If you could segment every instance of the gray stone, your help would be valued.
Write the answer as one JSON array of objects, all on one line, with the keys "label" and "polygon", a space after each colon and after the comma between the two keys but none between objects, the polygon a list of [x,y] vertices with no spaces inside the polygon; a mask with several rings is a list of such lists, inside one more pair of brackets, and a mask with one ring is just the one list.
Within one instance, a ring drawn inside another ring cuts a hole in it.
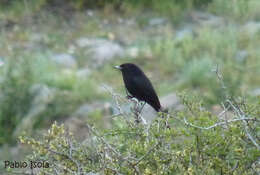
[{"label": "gray stone", "polygon": [[260,31],[260,22],[250,21],[251,22],[247,22],[243,27],[242,25],[242,30],[246,32],[252,36],[258,32]]},{"label": "gray stone", "polygon": [[89,135],[89,131],[87,127],[86,126],[86,121],[81,118],[73,116],[68,118],[63,122],[65,127],[69,130],[69,132],[73,133],[74,137],[79,141],[82,141],[86,139]]},{"label": "gray stone", "polygon": [[150,123],[157,117],[157,113],[150,105],[146,104],[143,109],[142,111],[142,115],[147,122]]},{"label": "gray stone", "polygon": [[253,96],[260,96],[260,88],[255,88],[257,89],[252,90],[250,94]]},{"label": "gray stone", "polygon": [[[160,100],[162,107],[168,109],[169,111],[174,109],[175,110],[179,110],[183,109],[183,105],[181,104],[180,100],[175,93],[171,93],[161,98]],[[142,114],[147,121],[152,121],[156,116],[157,118],[157,112],[149,105],[145,105],[144,110],[143,108]]]},{"label": "gray stone", "polygon": [[4,60],[1,56],[0,58],[0,66],[1,68],[4,64],[4,61],[2,60]]},{"label": "gray stone", "polygon": [[53,97],[55,90],[56,89],[50,88],[46,85],[44,84],[34,84],[30,89],[30,91],[29,89],[30,94],[34,96],[32,105],[45,104],[49,103],[52,99],[53,101],[54,95]]},{"label": "gray stone", "polygon": [[76,75],[79,79],[86,79],[91,73],[90,69],[86,68],[81,69],[77,70]]},{"label": "gray stone", "polygon": [[182,105],[180,100],[178,96],[174,93],[171,93],[165,96],[160,99],[161,103],[161,105],[165,108],[177,110],[179,110],[183,109],[183,105]]},{"label": "gray stone", "polygon": [[86,11],[86,12],[88,16],[92,17],[94,15],[94,11],[89,9]]},{"label": "gray stone", "polygon": [[243,63],[245,61],[249,54],[248,53],[246,50],[240,50],[242,51],[238,51],[235,58],[236,60],[237,61],[241,63]]},{"label": "gray stone", "polygon": [[101,64],[105,62],[103,61],[106,61],[116,57],[120,57],[124,55],[124,52],[122,48],[117,44],[110,42],[106,42],[101,45],[97,46],[93,52],[94,52],[94,56],[93,57],[97,62],[97,64]]},{"label": "gray stone", "polygon": [[140,52],[138,47],[130,47],[132,48],[128,48],[126,51],[126,55],[129,57],[133,58],[137,58],[139,54],[139,52]]},{"label": "gray stone", "polygon": [[74,57],[72,55],[64,53],[60,53],[62,54],[56,54],[51,57],[51,61],[52,60],[57,64],[63,67],[70,68],[76,68],[77,66],[77,64]]},{"label": "gray stone", "polygon": [[95,60],[95,65],[97,66],[101,65],[107,61],[117,57],[122,57],[125,53],[123,48],[118,44],[114,42],[108,40],[96,38],[81,38],[76,41],[76,42],[79,47],[86,48],[86,53],[94,62]]},{"label": "gray stone", "polygon": [[224,18],[217,16],[216,16],[212,14],[200,11],[195,11],[191,12],[191,17],[193,21],[203,26],[218,27],[220,27],[224,25],[225,23]]},{"label": "gray stone", "polygon": [[100,175],[100,173],[96,173],[90,172],[85,175]]},{"label": "gray stone", "polygon": [[82,105],[77,109],[73,115],[74,116],[83,117],[87,115],[89,113],[95,110],[94,109],[93,107],[92,107],[88,104],[84,104]]},{"label": "gray stone", "polygon": [[[121,110],[125,113],[128,114],[132,113],[131,112],[131,106],[133,105],[129,104],[122,104],[124,105],[120,105]],[[117,109],[116,104],[113,103],[111,106],[112,106],[111,111],[112,115],[115,115],[119,113],[120,112],[118,108]]]},{"label": "gray stone", "polygon": [[187,26],[185,26],[185,27],[181,29],[176,31],[176,35],[175,39],[178,41],[180,41],[187,37],[192,37],[193,35],[193,31],[191,27]]},{"label": "gray stone", "polygon": [[38,118],[42,112],[43,113],[47,108],[47,105],[54,99],[56,90],[54,89],[52,89],[45,85],[41,84],[36,84],[31,87],[30,92],[34,97],[32,101],[32,104],[29,111],[28,112],[17,127],[13,135],[16,137],[20,135],[23,131],[31,132],[33,124],[38,120]]},{"label": "gray stone", "polygon": [[87,47],[91,47],[89,46],[100,44],[98,43],[104,40],[102,39],[97,39],[99,40],[95,39],[94,39],[82,37],[83,38],[79,38],[76,42],[77,45],[82,48]]},{"label": "gray stone", "polygon": [[88,133],[89,131],[87,127],[86,126],[86,122],[88,121],[89,117],[90,114],[96,111],[101,111],[102,113],[102,120],[101,122],[104,128],[109,128],[110,126],[110,122],[108,121],[112,118],[110,116],[109,118],[107,117],[111,115],[111,107],[109,103],[97,102],[89,104],[84,104],[79,107],[72,115],[63,122],[65,124],[66,128],[68,128],[70,132],[72,132],[77,140],[83,141],[84,140],[89,136]]},{"label": "gray stone", "polygon": [[159,18],[153,18],[149,20],[149,24],[150,26],[163,25],[167,22],[166,18],[161,18],[157,17]]},{"label": "gray stone", "polygon": [[30,40],[34,42],[41,42],[45,40],[46,40],[46,36],[43,34],[38,32],[36,33],[32,33],[30,36]]},{"label": "gray stone", "polygon": [[73,116],[83,118],[87,116],[88,114],[93,112],[97,110],[103,111],[104,114],[110,114],[111,106],[110,104],[105,102],[106,103],[102,102],[96,102],[94,103],[88,104],[84,104],[79,107],[72,115]]},{"label": "gray stone", "polygon": [[[164,107],[162,108],[166,108],[169,110],[179,110],[183,109],[183,105],[181,104],[180,100],[175,93],[172,93],[165,96],[160,99],[161,105]],[[146,104],[143,109],[142,111],[142,115],[147,122],[149,123],[154,120],[153,119],[157,117],[157,113],[150,105]],[[124,104],[120,106],[123,111],[127,114],[131,113],[131,110],[132,104]],[[112,105],[112,114],[114,114],[114,115],[119,113],[118,109],[114,106],[116,105]]]}]

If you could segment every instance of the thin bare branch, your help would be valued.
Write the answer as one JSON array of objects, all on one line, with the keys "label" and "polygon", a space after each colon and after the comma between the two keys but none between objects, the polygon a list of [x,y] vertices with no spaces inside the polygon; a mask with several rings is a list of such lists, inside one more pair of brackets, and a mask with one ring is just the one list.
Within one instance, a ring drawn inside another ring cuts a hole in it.
[{"label": "thin bare branch", "polygon": [[[259,150],[260,150],[260,146],[259,145],[256,141],[254,137],[250,134],[248,124],[245,120],[243,120],[243,124],[245,129],[246,134],[251,141],[258,149]],[[235,111],[236,113],[240,118],[241,119],[245,118],[245,114],[242,110],[242,109],[235,107],[235,105],[229,100],[227,100],[227,101]]]},{"label": "thin bare branch", "polygon": [[220,122],[216,123],[213,125],[206,127],[204,127],[198,126],[188,122],[186,118],[184,118],[184,122],[186,125],[200,129],[207,130],[212,129],[218,126],[225,125],[225,124],[239,121],[242,121],[255,120],[255,118],[241,118],[229,120],[223,121],[225,122]]}]

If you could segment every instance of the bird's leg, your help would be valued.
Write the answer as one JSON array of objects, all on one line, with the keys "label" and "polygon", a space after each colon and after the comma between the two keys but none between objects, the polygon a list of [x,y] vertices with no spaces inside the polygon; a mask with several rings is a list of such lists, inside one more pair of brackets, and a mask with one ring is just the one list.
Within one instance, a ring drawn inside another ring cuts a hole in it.
[{"label": "bird's leg", "polygon": [[142,117],[141,112],[143,108],[146,103],[146,102],[143,103],[137,100],[131,100],[134,102],[133,113],[135,117],[135,121],[137,124],[141,122],[146,125],[147,123],[147,121]]},{"label": "bird's leg", "polygon": [[130,99],[135,98],[133,96],[129,95],[126,96],[127,99]]},{"label": "bird's leg", "polygon": [[126,88],[125,87],[126,95],[127,95],[126,98],[128,99],[132,99],[133,97],[133,96],[129,94]]},{"label": "bird's leg", "polygon": [[138,106],[139,102],[137,100],[133,100],[134,102],[135,103],[133,112],[135,116],[135,121],[136,123],[140,123],[141,122],[140,117],[140,113],[138,109]]},{"label": "bird's leg", "polygon": [[144,105],[145,107],[146,102],[142,103],[144,104],[140,104],[142,105],[140,109],[139,108],[139,113],[141,113],[143,109]]},{"label": "bird's leg", "polygon": [[[161,117],[162,115],[162,118],[165,118],[164,121],[166,128],[170,129],[170,126],[168,122],[169,118],[169,114],[167,113],[162,113]],[[165,117],[166,115],[166,119]]]}]

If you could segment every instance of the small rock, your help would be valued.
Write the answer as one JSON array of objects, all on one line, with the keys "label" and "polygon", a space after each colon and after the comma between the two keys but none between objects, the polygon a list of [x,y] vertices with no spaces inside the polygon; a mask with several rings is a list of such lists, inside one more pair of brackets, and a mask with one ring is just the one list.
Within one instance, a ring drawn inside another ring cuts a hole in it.
[{"label": "small rock", "polygon": [[142,115],[147,122],[150,123],[157,117],[157,112],[148,104],[146,104],[143,109],[142,111]]},{"label": "small rock", "polygon": [[[127,114],[131,113],[131,104],[122,104],[124,105],[120,105],[121,110],[125,113]],[[120,111],[119,110],[116,106],[116,104],[112,104],[114,105],[110,105],[112,106],[111,110],[112,112],[111,113],[112,115],[116,115],[119,114]]]},{"label": "small rock", "polygon": [[187,27],[185,27],[181,29],[176,32],[176,37],[174,38],[178,41],[180,41],[187,37],[192,37],[193,35],[193,31],[191,27],[185,26]]},{"label": "small rock", "polygon": [[97,173],[90,172],[85,175],[99,175],[101,174]]},{"label": "small rock", "polygon": [[126,55],[128,55],[128,56],[133,58],[137,58],[139,54],[139,49],[136,47],[132,47],[126,50]]},{"label": "small rock", "polygon": [[64,121],[64,124],[66,128],[68,128],[69,131],[74,134],[75,138],[80,141],[81,141],[85,140],[88,136],[89,131],[87,127],[86,126],[86,121],[84,121],[78,117],[77,117],[71,116],[73,117],[70,117]]},{"label": "small rock", "polygon": [[[171,93],[161,98],[160,101],[163,108],[170,109],[179,110],[183,109],[183,105],[181,104],[180,100],[175,93]],[[147,122],[150,123],[153,119],[157,117],[157,112],[148,104],[146,104],[143,109],[142,111],[142,115]],[[125,104],[120,106],[123,111],[128,114],[131,113],[131,108],[132,104]],[[119,113],[118,108],[115,107],[115,105],[112,105],[112,114],[114,114],[114,115]]]},{"label": "small rock", "polygon": [[[161,104],[164,109],[169,109],[169,112],[172,109],[176,110],[180,110],[184,108],[180,101],[180,100],[175,93],[172,93],[165,96],[160,99]],[[157,117],[157,113],[151,106],[147,104],[143,109],[142,114],[147,121],[150,122],[156,117]]]},{"label": "small rock", "polygon": [[82,69],[77,70],[76,75],[79,79],[86,79],[91,73],[90,69],[86,68]]},{"label": "small rock", "polygon": [[260,88],[257,88],[252,91],[251,92],[250,94],[253,96],[260,96]]},{"label": "small rock", "polygon": [[41,42],[45,40],[46,36],[42,34],[38,33],[32,33],[30,37],[31,41],[36,42]]},{"label": "small rock", "polygon": [[52,56],[51,59],[52,60],[59,65],[67,68],[76,68],[77,66],[77,64],[74,57],[72,55],[63,53],[61,54],[57,54]]},{"label": "small rock", "polygon": [[111,105],[108,103],[96,102],[94,103],[88,104],[84,104],[79,107],[64,123],[65,123],[65,127],[66,125],[72,133],[74,133],[76,138],[82,141],[82,140],[86,139],[86,133],[88,133],[88,129],[85,124],[86,123],[88,119],[90,114],[96,111],[101,111],[102,113],[102,120],[101,122],[104,128],[110,128],[110,122],[111,117],[107,117],[111,115]]},{"label": "small rock", "polygon": [[131,26],[136,25],[136,23],[135,19],[126,19],[128,20],[125,19],[124,23],[126,24],[124,25]]},{"label": "small rock", "polygon": [[31,87],[30,92],[34,97],[32,101],[32,104],[28,112],[17,127],[13,134],[16,138],[17,137],[24,131],[31,132],[34,124],[37,121],[40,114],[44,112],[48,106],[47,105],[55,98],[55,94],[56,90],[54,89],[52,89],[45,85],[40,84],[36,84]]},{"label": "small rock", "polygon": [[171,93],[165,96],[160,99],[161,103],[161,105],[165,108],[179,110],[183,109],[183,105],[182,105],[180,100],[178,96],[174,93]]},{"label": "small rock", "polygon": [[88,114],[93,112],[97,110],[103,111],[104,114],[111,114],[111,105],[108,103],[95,102],[95,103],[88,104],[84,104],[79,107],[72,115],[72,116],[81,117],[83,118],[87,116]]},{"label": "small rock", "polygon": [[75,53],[76,49],[77,48],[73,45],[70,45],[68,48],[68,53],[73,54]]},{"label": "small rock", "polygon": [[0,66],[1,68],[4,64],[4,60],[3,62],[4,59],[0,57]]},{"label": "small rock", "polygon": [[91,10],[87,10],[86,12],[88,16],[92,17],[94,14],[95,13]]},{"label": "small rock", "polygon": [[246,50],[240,50],[242,51],[238,51],[236,55],[236,57],[235,57],[238,62],[243,63],[245,61],[249,54],[248,53]]},{"label": "small rock", "polygon": [[86,54],[90,56],[94,61],[95,59],[95,65],[97,65],[98,66],[103,64],[103,63],[116,57],[122,57],[125,53],[124,54],[124,49],[118,44],[114,42],[108,40],[102,39],[81,38],[76,41],[76,42],[79,47],[87,47],[88,49]]},{"label": "small rock", "polygon": [[84,104],[80,106],[73,115],[74,116],[84,117],[85,116],[89,113],[93,111],[94,111],[93,107],[92,107],[88,104]]},{"label": "small rock", "polygon": [[117,20],[118,23],[123,23],[125,21],[120,17],[118,17]]},{"label": "small rock", "polygon": [[149,25],[151,26],[162,25],[163,25],[168,21],[164,18],[153,18],[149,20]]},{"label": "small rock", "polygon": [[218,16],[212,15],[214,14],[207,13],[200,11],[193,11],[191,14],[191,16],[192,20],[199,23],[199,24],[204,26],[219,27],[223,26],[225,23],[224,18]]},{"label": "small rock", "polygon": [[93,45],[97,45],[100,41],[101,43],[101,40],[104,41],[101,39],[99,39],[97,40],[83,37],[81,38],[79,38],[76,42],[77,45],[82,48],[87,47],[89,47]]},{"label": "small rock", "polygon": [[260,22],[250,21],[251,22],[247,22],[242,28],[242,30],[243,30],[248,33],[252,36],[258,32],[260,31]]},{"label": "small rock", "polygon": [[225,111],[227,112],[223,113],[224,109],[219,105],[216,105],[212,106],[211,110],[212,114],[213,114],[219,117],[219,119],[224,120],[230,120],[235,118],[235,114],[234,113],[230,111]]},{"label": "small rock", "polygon": [[35,105],[40,104],[46,104],[50,102],[53,98],[54,96],[54,92],[55,90],[50,88],[46,85],[42,84],[34,84],[30,89],[30,91],[29,89],[30,94],[34,96],[33,103],[31,103]]}]

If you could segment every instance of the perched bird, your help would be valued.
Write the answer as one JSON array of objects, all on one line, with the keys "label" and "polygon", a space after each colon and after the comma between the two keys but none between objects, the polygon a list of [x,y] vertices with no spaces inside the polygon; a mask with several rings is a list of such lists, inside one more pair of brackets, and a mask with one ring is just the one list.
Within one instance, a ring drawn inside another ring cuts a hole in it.
[{"label": "perched bird", "polygon": [[143,101],[147,103],[154,108],[157,112],[161,111],[161,105],[158,97],[150,81],[144,73],[137,65],[130,63],[124,63],[119,66],[115,66],[115,68],[121,70],[125,86],[127,90],[131,95],[130,97],[134,97],[138,99],[139,101]]}]

